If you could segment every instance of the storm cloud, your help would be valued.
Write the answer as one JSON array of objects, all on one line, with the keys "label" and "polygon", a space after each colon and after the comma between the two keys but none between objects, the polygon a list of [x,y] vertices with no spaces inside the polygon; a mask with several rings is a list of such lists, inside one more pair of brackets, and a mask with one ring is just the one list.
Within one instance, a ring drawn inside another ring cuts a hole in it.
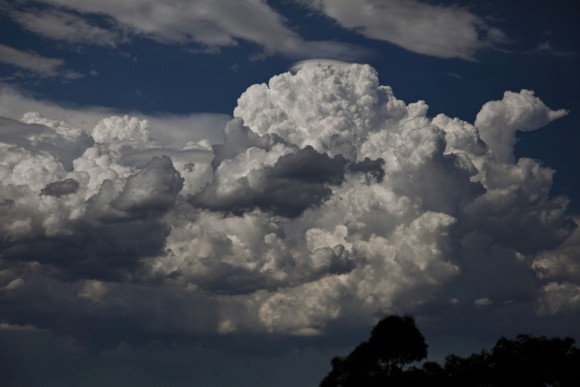
[{"label": "storm cloud", "polygon": [[412,312],[431,305],[465,308],[486,308],[495,305],[534,305],[534,313],[549,315],[579,311],[580,283],[562,267],[578,268],[578,231],[566,210],[567,198],[550,196],[554,171],[535,160],[512,156],[516,130],[535,130],[566,113],[549,109],[531,91],[506,92],[502,100],[485,104],[473,124],[441,114],[430,116],[424,100],[408,104],[396,98],[392,88],[379,84],[377,72],[368,65],[310,62],[246,90],[239,99],[233,119],[224,130],[224,143],[188,142],[186,146],[169,148],[156,143],[147,120],[117,116],[104,119],[93,128],[79,128],[30,112],[20,121],[0,120],[0,317],[8,323],[29,324],[53,330],[64,320],[59,333],[82,337],[77,325],[92,320],[95,330],[116,324],[143,334],[198,334],[267,333],[316,335],[360,321],[372,321],[376,315],[398,311]]}]

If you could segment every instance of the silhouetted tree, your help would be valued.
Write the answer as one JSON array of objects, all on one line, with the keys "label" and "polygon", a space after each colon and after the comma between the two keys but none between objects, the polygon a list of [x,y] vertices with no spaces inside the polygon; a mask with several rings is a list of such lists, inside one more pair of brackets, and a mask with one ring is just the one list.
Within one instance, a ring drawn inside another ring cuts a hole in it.
[{"label": "silhouetted tree", "polygon": [[424,363],[422,368],[412,367],[404,371],[403,375],[399,384],[400,386],[411,387],[423,387],[442,386],[446,386],[447,379],[444,368],[437,363],[428,361]]},{"label": "silhouetted tree", "polygon": [[475,387],[492,386],[492,365],[490,355],[485,350],[479,353],[473,354],[466,358],[462,358],[455,355],[451,355],[447,356],[444,369],[446,380],[446,384],[450,387]]},{"label": "silhouetted tree", "polygon": [[492,349],[491,357],[496,385],[501,386],[523,385],[531,387],[539,386],[580,386],[580,350],[574,346],[574,340],[570,338],[558,338],[534,337],[527,335],[518,335],[516,339],[512,340],[501,338]]},{"label": "silhouetted tree", "polygon": [[411,363],[421,360],[427,356],[427,346],[412,317],[391,315],[379,321],[373,329],[369,340],[362,342],[348,356],[332,358],[332,371],[320,382],[320,387],[357,387],[394,386],[417,387],[437,386],[456,387],[580,387],[580,350],[575,347],[573,338],[551,338],[520,335],[513,339],[500,338],[491,351],[482,351],[464,358],[456,355],[447,356],[444,367],[435,362],[425,362],[422,367],[404,367]]},{"label": "silhouetted tree", "polygon": [[427,354],[427,347],[424,338],[416,326],[412,316],[404,316],[390,315],[379,321],[373,329],[369,340],[359,344],[347,357],[334,357],[331,363],[333,370],[320,382],[320,387],[347,387],[399,385],[405,377],[403,367],[407,364],[424,359]]},{"label": "silhouetted tree", "polygon": [[445,369],[447,380],[446,385],[453,387],[458,386],[474,387],[479,386],[495,386],[500,387],[515,386],[538,387],[554,386],[561,387],[580,387],[580,350],[574,347],[574,340],[570,338],[561,339],[557,338],[534,337],[527,335],[519,335],[516,339],[512,340],[501,338],[490,352],[484,351],[478,354],[474,354],[466,358],[451,355],[446,358]]}]

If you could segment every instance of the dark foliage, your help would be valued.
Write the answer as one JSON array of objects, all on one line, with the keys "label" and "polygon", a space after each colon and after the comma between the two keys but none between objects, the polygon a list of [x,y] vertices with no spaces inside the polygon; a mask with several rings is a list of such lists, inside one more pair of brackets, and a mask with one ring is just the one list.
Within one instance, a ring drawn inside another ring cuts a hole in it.
[{"label": "dark foliage", "polygon": [[410,316],[401,316],[391,315],[379,321],[372,331],[369,340],[359,344],[347,357],[335,357],[332,361],[332,370],[323,380],[320,384],[321,387],[328,387],[383,386],[389,383],[398,383],[404,378],[405,374],[403,367],[407,364],[424,359],[428,353],[424,338],[416,327],[414,319]]},{"label": "dark foliage", "polygon": [[445,360],[444,367],[435,362],[426,361],[421,368],[405,366],[425,358],[427,354],[427,346],[412,317],[388,316],[379,322],[373,330],[370,339],[360,344],[347,357],[335,357],[332,361],[332,371],[320,382],[320,387],[337,387],[396,386],[419,387],[425,386],[472,387],[488,386],[499,387],[517,386],[534,387],[580,387],[580,350],[575,347],[573,338],[551,338],[520,335],[513,339],[501,338],[490,351],[483,351],[464,357],[449,355]]}]

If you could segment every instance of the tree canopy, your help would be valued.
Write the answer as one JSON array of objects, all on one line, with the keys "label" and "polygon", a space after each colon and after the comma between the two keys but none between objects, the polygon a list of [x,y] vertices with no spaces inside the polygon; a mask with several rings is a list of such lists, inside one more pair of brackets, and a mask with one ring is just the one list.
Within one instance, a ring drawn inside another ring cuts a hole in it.
[{"label": "tree canopy", "polygon": [[332,368],[328,375],[321,381],[320,387],[354,387],[397,386],[420,387],[424,386],[443,385],[450,387],[508,386],[545,387],[580,387],[580,352],[572,338],[547,338],[543,336],[518,335],[515,339],[500,338],[490,351],[483,350],[466,357],[461,357],[453,354],[446,357],[444,366],[429,360],[419,367],[410,365],[427,357],[427,346],[423,336],[417,328],[413,317],[390,315],[379,321],[373,329],[368,340],[361,343],[346,357],[334,357],[331,362]]},{"label": "tree canopy", "polygon": [[410,316],[404,316],[390,315],[379,321],[373,329],[369,340],[362,342],[346,357],[335,357],[332,361],[332,371],[320,382],[320,387],[329,387],[382,386],[390,381],[397,380],[404,374],[403,367],[407,364],[424,359],[427,355],[427,347],[424,338],[416,326],[414,319]]}]

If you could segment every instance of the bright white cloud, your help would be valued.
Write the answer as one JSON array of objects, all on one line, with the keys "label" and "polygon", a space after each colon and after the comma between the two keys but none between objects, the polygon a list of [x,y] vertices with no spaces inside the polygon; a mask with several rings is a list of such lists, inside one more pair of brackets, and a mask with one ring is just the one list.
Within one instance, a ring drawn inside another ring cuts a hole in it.
[{"label": "bright white cloud", "polygon": [[[30,295],[50,288],[48,304],[62,305],[62,312],[91,310],[86,319],[99,316],[131,318],[142,333],[264,332],[315,335],[333,326],[371,320],[379,313],[406,311],[451,299],[467,300],[456,307],[482,309],[486,305],[538,301],[538,313],[552,314],[577,308],[577,284],[559,268],[576,261],[575,254],[574,222],[566,217],[566,199],[549,197],[553,171],[530,159],[506,160],[495,155],[500,134],[488,123],[483,141],[476,126],[441,114],[431,119],[426,102],[407,103],[396,98],[390,87],[379,85],[377,72],[367,65],[307,62],[290,72],[272,78],[269,83],[250,87],[240,98],[232,120],[225,127],[222,144],[198,139],[199,133],[191,133],[191,141],[175,141],[170,146],[157,142],[150,120],[125,116],[106,117],[86,126],[98,113],[82,114],[9,93],[2,96],[7,102],[23,101],[57,115],[72,117],[79,127],[30,112],[20,122],[7,118],[0,121],[0,229],[2,261],[14,262],[10,270],[0,271],[0,288],[26,310]],[[550,120],[533,109],[518,109],[517,122],[536,128]],[[529,100],[548,118],[556,118],[535,96]],[[481,111],[504,111],[487,103]],[[529,94],[515,94],[517,102]]]},{"label": "bright white cloud", "polygon": [[168,114],[149,115],[138,112],[124,112],[124,114],[114,109],[97,106],[69,107],[58,105],[27,94],[8,85],[0,84],[0,116],[7,117],[19,121],[28,111],[38,112],[43,116],[69,123],[72,127],[92,129],[103,119],[111,116],[126,115],[138,116],[149,121],[151,134],[157,144],[167,147],[181,147],[189,142],[196,143],[203,140],[208,140],[212,144],[223,142],[223,134],[226,123],[231,119],[231,115],[210,113]]},{"label": "bright white cloud", "polygon": [[[303,71],[298,71],[295,75],[288,73],[273,77],[268,84],[253,85],[240,97],[233,115],[243,119],[245,124],[259,135],[275,134],[300,147],[311,146],[318,151],[332,155],[340,154],[350,159],[357,159],[357,149],[376,124],[386,124],[387,119],[394,114],[405,115],[404,105],[393,97],[388,88],[379,87],[374,71],[370,66],[346,65],[330,66],[316,62],[306,62]],[[389,112],[390,104],[395,111]]]},{"label": "bright white cloud", "polygon": [[140,120],[135,117],[119,117],[115,116],[106,118],[100,121],[92,130],[92,136],[96,143],[105,143],[120,147],[128,145],[138,149],[144,149],[152,146],[151,135],[149,127],[149,123],[145,120]]},{"label": "bright white cloud", "polygon": [[481,137],[494,152],[498,161],[508,162],[513,160],[513,148],[516,142],[516,131],[532,131],[544,126],[553,120],[566,116],[569,112],[563,109],[555,111],[550,109],[538,98],[534,96],[534,92],[525,89],[517,93],[509,91],[505,92],[502,100],[487,102],[476,117],[475,125],[480,131]]},{"label": "bright white cloud", "polygon": [[456,58],[468,60],[474,60],[476,52],[484,48],[491,47],[496,43],[504,41],[504,34],[499,30],[489,25],[485,20],[466,9],[457,6],[435,5],[415,0],[390,0],[384,1],[366,0],[360,1],[338,0],[296,0],[318,10],[327,16],[335,20],[342,26],[355,31],[369,38],[386,41],[416,53],[445,58]]}]

